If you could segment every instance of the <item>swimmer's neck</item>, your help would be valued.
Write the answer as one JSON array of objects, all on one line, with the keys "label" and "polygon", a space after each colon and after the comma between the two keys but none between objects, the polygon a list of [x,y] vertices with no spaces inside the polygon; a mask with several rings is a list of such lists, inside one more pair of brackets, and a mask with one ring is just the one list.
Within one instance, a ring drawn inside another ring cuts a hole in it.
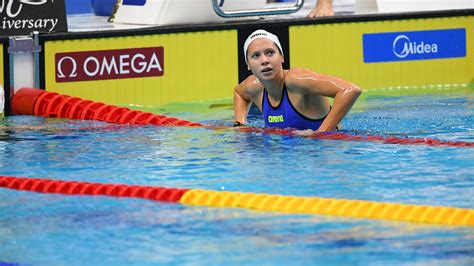
[{"label": "swimmer's neck", "polygon": [[284,86],[287,70],[283,70],[271,80],[265,80],[261,81],[261,82],[268,93],[272,98],[278,99],[281,95]]}]

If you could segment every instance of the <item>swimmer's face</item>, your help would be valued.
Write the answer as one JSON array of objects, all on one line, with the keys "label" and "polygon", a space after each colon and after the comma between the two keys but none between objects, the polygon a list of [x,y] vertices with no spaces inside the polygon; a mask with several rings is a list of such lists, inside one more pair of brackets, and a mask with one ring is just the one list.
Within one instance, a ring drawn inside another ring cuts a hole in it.
[{"label": "swimmer's face", "polygon": [[284,59],[278,48],[276,44],[270,40],[264,38],[260,38],[253,41],[249,46],[247,52],[248,67],[256,77],[260,80],[268,80],[273,78],[283,70],[282,64],[284,61]]}]

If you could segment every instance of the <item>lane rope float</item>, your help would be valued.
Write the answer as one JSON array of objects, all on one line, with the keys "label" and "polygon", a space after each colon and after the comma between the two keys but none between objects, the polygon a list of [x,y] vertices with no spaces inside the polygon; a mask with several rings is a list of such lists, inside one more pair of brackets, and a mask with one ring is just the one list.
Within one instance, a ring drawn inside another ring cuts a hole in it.
[{"label": "lane rope float", "polygon": [[121,107],[83,99],[37,89],[29,88],[23,88],[14,94],[12,101],[12,109],[14,114],[25,115],[31,115],[47,117],[51,117],[86,120],[94,120],[112,123],[139,125],[147,124],[158,125],[189,126],[189,127],[198,126],[203,126],[202,124],[179,119],[162,115],[134,110],[125,107]]},{"label": "lane rope float", "polygon": [[119,197],[130,197],[200,206],[235,208],[242,208],[255,210],[299,214],[325,215],[367,219],[374,219],[431,224],[459,226],[474,226],[474,209],[396,203],[312,197],[275,195],[269,194],[212,191],[208,190],[158,187],[118,184],[93,183],[89,182],[57,180],[38,178],[0,176],[0,187],[11,189],[44,193],[51,193],[71,195],[97,195]]}]

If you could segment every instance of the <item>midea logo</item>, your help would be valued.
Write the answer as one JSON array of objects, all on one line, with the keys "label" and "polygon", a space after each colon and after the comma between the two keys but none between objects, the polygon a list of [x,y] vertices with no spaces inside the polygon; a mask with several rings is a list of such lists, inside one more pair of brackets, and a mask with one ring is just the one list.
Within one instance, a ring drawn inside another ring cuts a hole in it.
[{"label": "midea logo", "polygon": [[438,45],[435,43],[430,44],[426,44],[422,41],[421,43],[411,42],[408,36],[404,35],[398,35],[393,42],[393,53],[399,58],[405,58],[409,55],[420,54],[438,53]]},{"label": "midea logo", "polygon": [[[22,4],[33,5],[41,5],[46,3],[50,0],[18,0],[19,4],[16,9],[16,13],[14,10],[13,12],[13,6],[14,0],[10,0],[5,4],[5,0],[1,0],[0,11],[1,14],[5,10],[5,6],[6,6],[6,12],[8,17],[13,18],[19,15],[23,6]],[[55,0],[51,0],[52,3]]]}]

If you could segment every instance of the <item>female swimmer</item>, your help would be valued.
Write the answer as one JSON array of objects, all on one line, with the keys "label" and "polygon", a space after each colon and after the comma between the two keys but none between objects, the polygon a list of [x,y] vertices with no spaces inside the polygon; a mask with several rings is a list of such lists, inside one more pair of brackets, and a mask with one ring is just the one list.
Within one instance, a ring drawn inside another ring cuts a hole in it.
[{"label": "female swimmer", "polygon": [[[235,120],[234,127],[247,124],[247,117],[251,104],[255,104],[263,114],[266,127],[291,128],[301,130],[309,129],[321,132],[336,130],[340,122],[349,111],[361,93],[361,88],[345,80],[332,76],[318,73],[305,69],[299,68],[283,69],[284,56],[282,48],[277,36],[264,30],[257,30],[248,37],[244,45],[244,54],[247,65],[252,74],[237,86],[234,91],[234,108]],[[333,106],[329,104],[327,97],[334,97]]]}]

